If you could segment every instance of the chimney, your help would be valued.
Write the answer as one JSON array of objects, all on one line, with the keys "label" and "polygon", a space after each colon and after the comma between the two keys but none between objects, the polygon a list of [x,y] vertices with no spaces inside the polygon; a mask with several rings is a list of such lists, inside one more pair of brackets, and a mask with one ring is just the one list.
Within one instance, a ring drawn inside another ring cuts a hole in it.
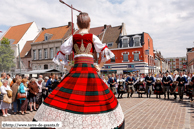
[{"label": "chimney", "polygon": [[105,29],[107,29],[107,25],[105,23],[104,28]]},{"label": "chimney", "polygon": [[46,28],[44,27],[42,27],[42,31],[46,30]]},{"label": "chimney", "polygon": [[68,22],[68,26],[71,26],[72,24],[72,22]]}]

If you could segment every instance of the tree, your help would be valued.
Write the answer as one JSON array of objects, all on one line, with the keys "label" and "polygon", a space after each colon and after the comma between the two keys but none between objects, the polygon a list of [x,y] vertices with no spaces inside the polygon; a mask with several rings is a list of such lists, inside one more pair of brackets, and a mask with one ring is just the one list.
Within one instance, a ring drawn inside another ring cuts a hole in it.
[{"label": "tree", "polygon": [[1,41],[0,48],[0,71],[11,71],[9,70],[13,67],[15,67],[14,61],[13,61],[15,57],[14,56],[14,50],[11,49],[10,43],[9,39],[8,39],[4,37],[3,38]]}]

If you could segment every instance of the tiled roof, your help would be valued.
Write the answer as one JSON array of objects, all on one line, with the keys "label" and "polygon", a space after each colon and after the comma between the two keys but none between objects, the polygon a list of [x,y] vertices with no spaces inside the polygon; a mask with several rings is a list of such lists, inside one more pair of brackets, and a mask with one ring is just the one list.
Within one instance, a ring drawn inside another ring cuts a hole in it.
[{"label": "tiled roof", "polygon": [[[104,26],[102,26],[98,27],[90,28],[89,33],[93,34],[97,36],[99,36],[104,30]],[[111,27],[111,25],[107,25],[107,29],[109,27]],[[77,31],[76,34],[80,32],[78,31]]]},{"label": "tiled roof", "polygon": [[31,41],[27,41],[22,50],[20,54],[20,56],[21,58],[26,56],[30,50],[31,48],[31,44],[29,44],[33,42],[33,40]]},{"label": "tiled roof", "polygon": [[33,22],[31,22],[29,23],[23,24],[10,27],[8,31],[7,31],[3,37],[10,39],[13,39],[14,40],[13,44],[17,44],[29,28]]},{"label": "tiled roof", "polygon": [[50,34],[53,36],[48,40],[53,40],[62,39],[63,38],[70,27],[71,26],[65,25],[67,26],[62,26],[58,27],[45,29],[40,32],[36,38],[34,42],[40,42],[44,41],[44,35],[46,34]]},{"label": "tiled roof", "polygon": [[111,42],[116,43],[118,42],[118,39],[121,33],[122,27],[123,26],[118,26],[114,27],[111,27],[107,28],[107,30],[106,31],[102,42],[105,43]]}]

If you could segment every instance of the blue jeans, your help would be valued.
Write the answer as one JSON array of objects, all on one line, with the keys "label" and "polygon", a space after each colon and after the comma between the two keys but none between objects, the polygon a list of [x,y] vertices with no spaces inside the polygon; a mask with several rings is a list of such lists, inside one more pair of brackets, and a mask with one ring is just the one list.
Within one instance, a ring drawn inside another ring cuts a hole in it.
[{"label": "blue jeans", "polygon": [[20,100],[17,100],[13,102],[14,113],[15,112],[17,112],[17,108],[19,113],[21,105],[20,103]]}]

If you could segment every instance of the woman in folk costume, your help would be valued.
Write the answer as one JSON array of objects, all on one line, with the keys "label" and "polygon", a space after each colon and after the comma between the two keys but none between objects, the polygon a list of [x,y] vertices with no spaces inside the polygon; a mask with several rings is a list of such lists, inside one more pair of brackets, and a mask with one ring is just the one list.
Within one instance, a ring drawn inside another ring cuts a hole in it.
[{"label": "woman in folk costume", "polygon": [[155,91],[154,89],[154,94],[156,94],[156,98],[158,98],[158,94],[160,99],[161,97],[159,96],[163,94],[162,83],[162,79],[161,74],[157,74],[159,75],[156,77],[155,76],[156,81],[154,85]]},{"label": "woman in folk costume", "polygon": [[[113,93],[108,89],[108,87],[98,75],[96,71],[101,69],[105,62],[115,55],[108,49],[106,45],[101,42],[98,37],[94,35],[89,33],[90,23],[90,18],[87,13],[81,12],[77,17],[77,23],[79,30],[79,34],[75,34],[69,38],[66,42],[62,44],[61,49],[58,53],[53,60],[56,63],[65,65],[66,68],[71,70],[45,100],[38,110],[34,118],[35,121],[61,121],[63,125],[62,125],[61,129],[119,129],[124,129],[124,115],[122,111],[121,107]],[[102,55],[102,60],[100,64],[95,66],[93,65],[94,61],[93,56],[94,49]],[[75,64],[72,68],[69,66],[67,61],[65,57],[70,54],[73,49],[75,54],[74,58]]]},{"label": "woman in folk costume", "polygon": [[140,98],[142,98],[142,94],[145,94],[145,79],[141,73],[140,78],[138,78],[138,80],[136,81],[137,87],[137,91],[139,99]]},{"label": "woman in folk costume", "polygon": [[124,93],[125,92],[124,85],[125,80],[123,78],[122,74],[120,75],[119,76],[117,80],[118,86],[117,93],[118,91],[118,99],[119,97],[122,98],[122,96]]}]

